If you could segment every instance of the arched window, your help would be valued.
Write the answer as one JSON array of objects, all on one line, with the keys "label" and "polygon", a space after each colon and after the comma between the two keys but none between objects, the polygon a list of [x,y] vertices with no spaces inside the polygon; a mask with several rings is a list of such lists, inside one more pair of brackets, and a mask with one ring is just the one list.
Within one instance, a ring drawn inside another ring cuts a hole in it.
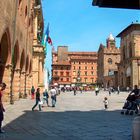
[{"label": "arched window", "polygon": [[110,57],[108,60],[109,65],[110,64],[112,64],[112,59]]},{"label": "arched window", "polygon": [[19,0],[19,8],[20,6],[22,0]]},{"label": "arched window", "polygon": [[25,19],[27,16],[27,7],[26,5],[25,12]]}]

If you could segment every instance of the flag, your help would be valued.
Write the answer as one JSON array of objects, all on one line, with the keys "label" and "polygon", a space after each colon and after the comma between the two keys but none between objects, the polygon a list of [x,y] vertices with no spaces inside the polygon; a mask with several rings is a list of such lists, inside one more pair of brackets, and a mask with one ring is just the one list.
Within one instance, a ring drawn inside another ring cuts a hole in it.
[{"label": "flag", "polygon": [[49,22],[45,33],[43,37],[42,44],[44,46],[48,45],[47,44],[47,41],[52,47],[53,44],[51,39],[49,35]]},{"label": "flag", "polygon": [[51,38],[48,36],[47,41],[52,47],[53,44]]}]

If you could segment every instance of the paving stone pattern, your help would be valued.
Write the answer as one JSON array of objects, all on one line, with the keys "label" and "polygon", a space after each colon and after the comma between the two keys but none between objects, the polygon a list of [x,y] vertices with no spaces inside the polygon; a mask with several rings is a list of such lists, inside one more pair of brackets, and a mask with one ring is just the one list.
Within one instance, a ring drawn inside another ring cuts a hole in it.
[{"label": "paving stone pattern", "polygon": [[[17,101],[12,105],[5,104],[6,111],[5,114],[5,119],[3,123],[3,127],[7,133],[0,135],[0,140],[60,140],[131,140],[132,126],[132,121],[136,115],[131,116],[129,115],[120,115],[120,111],[128,94],[128,93],[123,92],[118,95],[116,93],[109,96],[107,92],[101,91],[97,97],[94,92],[88,92],[78,93],[75,97],[72,92],[61,93],[57,98],[57,103],[55,108],[49,107],[45,104],[40,113],[37,106],[36,111],[31,111],[32,106],[34,105],[35,101],[30,99],[30,98]],[[104,110],[103,100],[106,95],[109,100],[109,110]],[[51,106],[51,101],[49,98],[49,102]]]}]

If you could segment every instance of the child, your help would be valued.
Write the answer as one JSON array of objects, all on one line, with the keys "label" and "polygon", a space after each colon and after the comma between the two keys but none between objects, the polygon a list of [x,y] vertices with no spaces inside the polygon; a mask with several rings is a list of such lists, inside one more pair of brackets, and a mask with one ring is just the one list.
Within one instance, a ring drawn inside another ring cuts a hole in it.
[{"label": "child", "polygon": [[104,101],[104,106],[106,110],[108,107],[108,101],[107,97],[105,97],[103,103]]}]

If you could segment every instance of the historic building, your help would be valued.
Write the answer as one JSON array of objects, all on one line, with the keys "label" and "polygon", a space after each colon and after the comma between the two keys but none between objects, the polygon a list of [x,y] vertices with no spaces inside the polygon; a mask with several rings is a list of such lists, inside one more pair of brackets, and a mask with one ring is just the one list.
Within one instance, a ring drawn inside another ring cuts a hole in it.
[{"label": "historic building", "polygon": [[44,88],[44,68],[45,52],[45,47],[41,45],[43,35],[44,23],[42,9],[41,0],[36,0],[34,6],[34,29],[33,46],[33,58],[32,75],[32,84],[35,88],[40,87],[42,91]]},{"label": "historic building", "polygon": [[52,82],[53,84],[57,83],[61,86],[74,86],[78,85],[85,86],[92,84],[95,84],[97,81],[97,53],[95,52],[68,52],[68,47],[66,46],[59,46],[57,52],[53,51],[52,54]]},{"label": "historic building", "polygon": [[97,62],[98,66],[97,64],[98,73],[97,71],[98,78],[97,82],[102,86],[104,86],[104,88],[108,88],[110,86],[117,87],[118,85],[118,66],[117,66],[120,61],[120,49],[116,47],[115,40],[115,39],[112,35],[111,33],[107,39],[106,44],[106,46],[105,46],[101,44],[100,45],[98,52],[98,60]]},{"label": "historic building", "polygon": [[11,100],[10,101],[12,104],[14,100],[18,100],[20,96],[21,97],[25,97],[29,92],[32,84],[32,56],[34,29],[34,0],[7,0],[5,1],[0,1],[1,14],[0,21],[0,74],[0,82],[4,82],[8,85],[7,86],[4,96],[4,100],[7,101]]},{"label": "historic building", "polygon": [[132,88],[135,85],[139,85],[140,88],[140,24],[138,23],[133,23],[127,27],[120,33],[116,36],[121,38],[121,48],[120,46],[121,52],[121,60],[119,66],[118,64],[119,72],[119,82],[120,86],[126,88],[128,86]]}]

